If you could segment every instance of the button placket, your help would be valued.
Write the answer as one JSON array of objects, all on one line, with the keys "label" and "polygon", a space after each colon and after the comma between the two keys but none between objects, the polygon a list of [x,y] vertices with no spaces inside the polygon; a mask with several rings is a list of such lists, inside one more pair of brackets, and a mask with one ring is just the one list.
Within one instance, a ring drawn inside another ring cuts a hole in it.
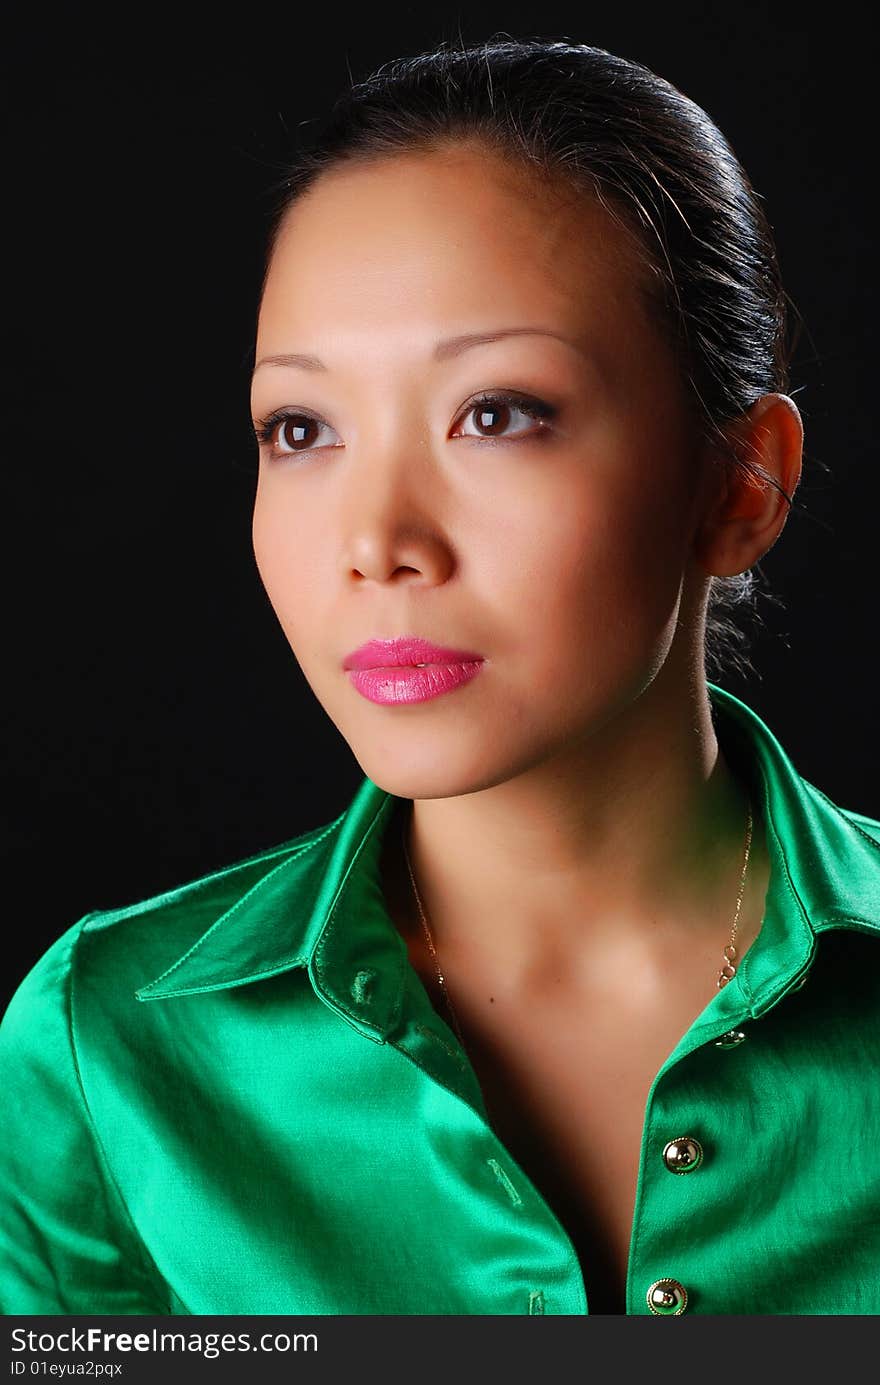
[{"label": "button placket", "polygon": [[[705,1158],[704,1145],[692,1134],[683,1134],[672,1138],[663,1146],[662,1155],[664,1166],[670,1173],[683,1174],[695,1171],[703,1165]],[[686,1311],[689,1294],[682,1282],[672,1277],[663,1277],[653,1282],[646,1292],[646,1302],[651,1313],[660,1316],[678,1316]],[[724,1050],[731,1050],[741,1045],[749,1037],[746,1030],[735,1025],[712,1041],[715,1047]]]}]

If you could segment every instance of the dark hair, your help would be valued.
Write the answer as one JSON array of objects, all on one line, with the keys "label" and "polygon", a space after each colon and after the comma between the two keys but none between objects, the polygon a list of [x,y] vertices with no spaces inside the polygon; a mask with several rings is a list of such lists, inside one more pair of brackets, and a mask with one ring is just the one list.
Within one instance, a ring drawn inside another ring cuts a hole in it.
[{"label": "dark hair", "polygon": [[[753,459],[737,453],[722,429],[765,393],[789,391],[786,303],[772,231],[757,196],[728,142],[704,110],[647,67],[599,48],[566,42],[502,37],[455,49],[443,45],[417,56],[392,60],[342,94],[275,186],[263,284],[287,209],[326,169],[477,137],[504,156],[527,163],[541,174],[591,192],[624,229],[635,233],[653,275],[646,294],[680,362],[698,425],[724,463],[774,486],[791,506],[794,499]],[[711,578],[706,613],[705,665],[710,679],[726,668],[751,670],[746,636],[733,617],[746,606],[755,612],[757,564],[742,574]]]}]

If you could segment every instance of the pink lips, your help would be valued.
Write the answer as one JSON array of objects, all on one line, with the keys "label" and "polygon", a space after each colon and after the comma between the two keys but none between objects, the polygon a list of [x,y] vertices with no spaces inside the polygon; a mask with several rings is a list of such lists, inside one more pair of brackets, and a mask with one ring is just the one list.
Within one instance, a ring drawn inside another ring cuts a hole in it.
[{"label": "pink lips", "polygon": [[384,705],[422,702],[451,691],[474,678],[484,664],[483,656],[472,652],[439,646],[417,637],[401,637],[390,640],[371,640],[348,655],[343,663],[356,690],[369,700]]}]

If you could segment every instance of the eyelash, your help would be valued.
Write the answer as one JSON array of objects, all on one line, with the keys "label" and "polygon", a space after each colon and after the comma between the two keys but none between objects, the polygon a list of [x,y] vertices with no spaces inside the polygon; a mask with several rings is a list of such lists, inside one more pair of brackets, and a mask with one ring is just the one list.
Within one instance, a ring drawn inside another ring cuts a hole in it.
[{"label": "eyelash", "polygon": [[[554,418],[558,412],[557,408],[536,397],[512,391],[495,390],[485,392],[472,399],[456,417],[463,420],[480,407],[500,403],[511,407],[544,425]],[[279,425],[293,418],[305,418],[320,424],[326,421],[306,410],[298,409],[280,408],[255,424],[254,431],[258,442],[263,445],[270,445]],[[537,434],[529,433],[519,437],[485,437],[481,439],[475,434],[463,435],[490,444],[533,441],[547,431],[545,427],[540,427]],[[324,448],[305,448],[297,450],[278,452],[278,456],[288,459],[309,454]]]}]

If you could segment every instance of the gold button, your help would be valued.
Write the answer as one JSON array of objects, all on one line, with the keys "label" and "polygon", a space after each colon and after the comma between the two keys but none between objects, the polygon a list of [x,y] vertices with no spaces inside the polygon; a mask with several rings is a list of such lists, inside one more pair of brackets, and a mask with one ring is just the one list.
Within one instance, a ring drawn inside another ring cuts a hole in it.
[{"label": "gold button", "polygon": [[672,1278],[663,1278],[653,1283],[647,1291],[647,1302],[651,1312],[656,1315],[680,1315],[685,1311],[688,1297],[686,1290],[680,1282]]},{"label": "gold button", "polygon": [[715,1046],[724,1049],[728,1049],[736,1047],[746,1039],[747,1035],[742,1030],[732,1029],[723,1034],[715,1043]]},{"label": "gold button", "polygon": [[683,1174],[690,1172],[699,1167],[703,1160],[703,1149],[699,1141],[687,1134],[668,1141],[663,1150],[663,1157],[666,1168],[674,1173]]}]

